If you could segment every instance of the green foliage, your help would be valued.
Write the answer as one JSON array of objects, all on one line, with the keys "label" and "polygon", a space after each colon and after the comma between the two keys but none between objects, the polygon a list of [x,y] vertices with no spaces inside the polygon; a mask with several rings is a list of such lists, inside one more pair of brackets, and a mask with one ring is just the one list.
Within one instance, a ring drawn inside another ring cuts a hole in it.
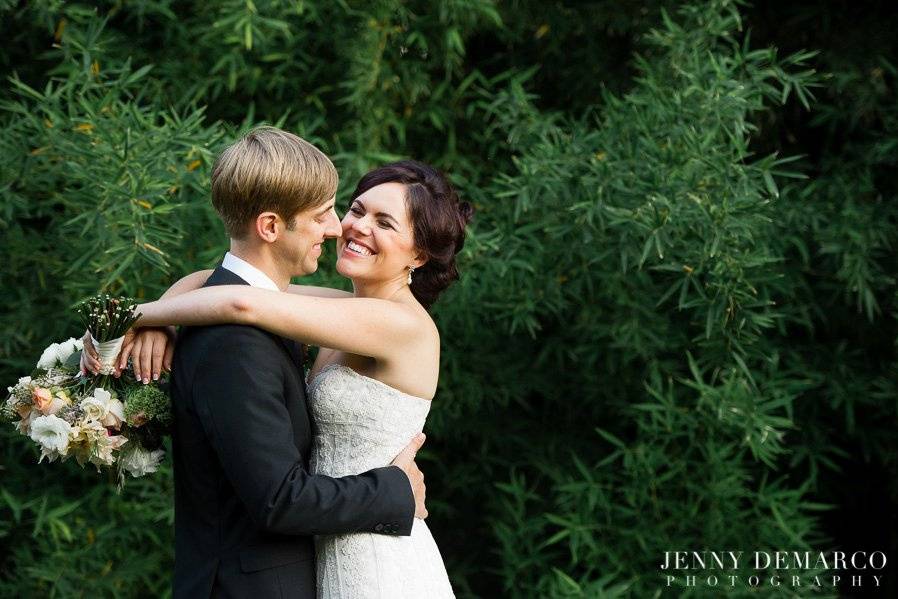
[{"label": "green foliage", "polygon": [[136,420],[154,420],[165,426],[170,425],[172,420],[171,406],[168,397],[160,388],[154,385],[134,385],[126,394],[126,399],[124,417],[130,423]]},{"label": "green foliage", "polygon": [[[217,151],[241,130],[263,120],[294,130],[332,154],[342,176],[341,201],[369,167],[403,155],[430,161],[447,170],[478,211],[461,259],[462,278],[435,307],[443,342],[441,381],[420,459],[428,477],[430,520],[459,596],[574,597],[718,596],[721,589],[666,587],[658,566],[664,551],[726,548],[824,550],[834,542],[825,520],[844,460],[858,446],[865,457],[882,456],[887,480],[898,480],[895,446],[898,296],[895,270],[898,121],[893,41],[881,41],[874,55],[845,53],[816,30],[819,13],[838,14],[833,3],[795,14],[785,5],[767,22],[762,11],[719,0],[666,10],[667,2],[559,3],[475,0],[344,2],[160,2],[0,3],[0,28],[9,49],[0,59],[9,84],[0,91],[0,247],[5,265],[0,277],[0,371],[12,384],[49,340],[77,333],[73,304],[98,291],[153,298],[181,274],[216,263],[226,239],[208,201],[208,174]],[[64,465],[36,466],[34,449],[2,428],[0,536],[11,551],[0,560],[0,594],[78,596],[88,588],[105,596],[165,595],[172,558],[171,472],[131,481],[120,497],[89,473]],[[345,287],[326,252],[314,282]],[[892,29],[870,18],[845,38]],[[765,596],[802,596],[810,590],[764,587]],[[758,594],[745,584],[726,591],[728,597]]]},{"label": "green foliage", "polygon": [[36,466],[36,456],[30,451],[23,455],[23,444],[8,441],[8,434],[4,432],[4,467],[20,473],[18,480],[23,481],[27,473],[27,486],[9,484],[7,474],[0,490],[0,535],[5,547],[0,593],[6,596],[31,597],[79,597],[89,594],[107,597],[166,596],[170,584],[166,574],[171,570],[174,514],[171,500],[173,492],[171,470],[165,466],[152,478],[130,480],[123,495],[116,494],[113,482],[98,480],[96,473],[71,463],[50,468]]}]

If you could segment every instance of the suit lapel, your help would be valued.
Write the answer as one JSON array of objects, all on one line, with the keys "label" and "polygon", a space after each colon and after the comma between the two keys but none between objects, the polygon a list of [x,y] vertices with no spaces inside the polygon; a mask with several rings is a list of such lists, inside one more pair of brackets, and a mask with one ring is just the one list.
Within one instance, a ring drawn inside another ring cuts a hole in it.
[{"label": "suit lapel", "polygon": [[[225,285],[249,285],[249,283],[238,275],[220,265],[213,272],[202,287]],[[280,336],[275,335],[291,357],[292,363],[302,371],[302,351],[297,342]],[[304,385],[304,377],[301,377]]]},{"label": "suit lapel", "polygon": [[232,285],[236,284],[243,285],[249,285],[249,283],[231,271],[226,269],[219,265],[213,272],[204,284],[203,287],[224,285]]}]

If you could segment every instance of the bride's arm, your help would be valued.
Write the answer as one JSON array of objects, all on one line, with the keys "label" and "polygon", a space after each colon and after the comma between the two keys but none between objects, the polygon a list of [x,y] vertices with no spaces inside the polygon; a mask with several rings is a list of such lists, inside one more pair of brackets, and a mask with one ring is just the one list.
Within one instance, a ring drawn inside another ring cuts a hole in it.
[{"label": "bride's arm", "polygon": [[189,274],[183,277],[170,286],[159,299],[164,299],[176,296],[202,287],[206,280],[210,277],[213,272],[210,268]]},{"label": "bride's arm", "polygon": [[255,326],[305,343],[383,359],[391,356],[420,330],[422,323],[421,318],[412,307],[385,300],[369,298],[328,298],[277,292],[241,285],[225,285],[199,289],[138,306],[137,311],[143,314],[135,326],[198,325],[229,323]]},{"label": "bride's arm", "polygon": [[[183,277],[176,282],[167,290],[163,294],[160,299],[164,299],[176,296],[192,290],[199,289],[211,275],[214,270],[206,269],[189,274]],[[337,289],[319,286],[289,284],[287,292],[293,294],[319,297],[334,298],[346,298],[353,297],[353,293]]]},{"label": "bride's arm", "polygon": [[[137,379],[147,383],[150,379],[157,380],[163,372],[171,369],[176,331],[174,327],[161,328],[143,327],[127,337],[117,364],[116,377],[126,366],[130,357],[134,374]],[[167,299],[200,288],[214,271],[207,269],[188,274],[180,279],[164,292],[160,299]],[[288,292],[297,294],[336,298],[341,297],[352,297],[351,293],[331,288],[301,285],[289,285]],[[88,351],[82,353],[82,372],[89,370],[95,373],[100,369],[99,361],[88,343]]]}]

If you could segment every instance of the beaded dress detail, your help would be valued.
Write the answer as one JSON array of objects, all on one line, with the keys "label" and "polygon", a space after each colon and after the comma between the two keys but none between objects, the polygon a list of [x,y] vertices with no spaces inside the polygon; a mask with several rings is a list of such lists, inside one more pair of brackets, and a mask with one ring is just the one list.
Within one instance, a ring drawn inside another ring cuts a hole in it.
[{"label": "beaded dress detail", "polygon": [[[343,365],[333,364],[323,368],[309,384],[309,401],[315,424],[315,433],[311,458],[312,473],[338,477],[357,474],[388,465],[416,434],[422,431],[431,402],[405,393]],[[371,533],[316,536],[318,599],[360,599],[447,598],[454,597],[439,550],[425,522],[415,518],[410,536],[395,536]]]}]

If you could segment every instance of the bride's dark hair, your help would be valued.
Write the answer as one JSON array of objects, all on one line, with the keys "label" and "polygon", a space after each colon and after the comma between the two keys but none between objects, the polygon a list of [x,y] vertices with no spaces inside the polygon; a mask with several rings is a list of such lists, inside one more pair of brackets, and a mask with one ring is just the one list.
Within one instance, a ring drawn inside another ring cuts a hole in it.
[{"label": "bride's dark hair", "polygon": [[362,177],[351,197],[350,202],[372,188],[385,183],[396,182],[406,186],[406,205],[413,228],[413,235],[416,248],[427,256],[427,262],[414,271],[410,288],[416,299],[427,309],[435,302],[440,293],[459,277],[455,257],[464,245],[466,226],[473,216],[473,207],[467,202],[460,202],[455,190],[442,173],[430,165],[415,161],[407,160],[385,165],[369,172]]}]

